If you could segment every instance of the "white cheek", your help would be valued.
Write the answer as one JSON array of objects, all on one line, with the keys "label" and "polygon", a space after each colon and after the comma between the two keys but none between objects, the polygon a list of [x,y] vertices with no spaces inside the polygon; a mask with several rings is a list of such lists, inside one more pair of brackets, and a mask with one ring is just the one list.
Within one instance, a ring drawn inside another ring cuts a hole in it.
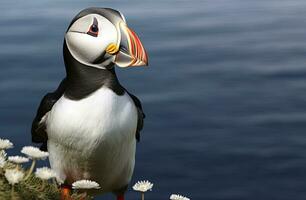
[{"label": "white cheek", "polygon": [[74,58],[81,62],[90,63],[94,61],[97,57],[102,54],[103,50],[98,44],[98,39],[89,35],[81,33],[69,32],[66,35],[66,42],[69,49]]}]

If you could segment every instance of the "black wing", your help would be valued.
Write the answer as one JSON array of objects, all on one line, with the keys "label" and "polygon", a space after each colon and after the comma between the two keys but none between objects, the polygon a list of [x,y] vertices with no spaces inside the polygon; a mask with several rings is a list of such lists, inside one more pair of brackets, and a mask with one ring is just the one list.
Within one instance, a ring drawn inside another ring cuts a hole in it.
[{"label": "black wing", "polygon": [[31,130],[32,138],[32,142],[38,143],[42,143],[41,149],[46,151],[47,149],[47,138],[48,140],[47,134],[45,129],[46,127],[44,121],[42,120],[46,113],[47,113],[51,110],[53,106],[57,101],[63,94],[65,90],[65,84],[66,80],[64,78],[58,87],[55,91],[51,93],[47,93],[43,98],[39,106],[36,116],[33,121]]},{"label": "black wing", "polygon": [[145,114],[144,114],[140,100],[135,96],[127,91],[127,92],[130,96],[134,102],[135,106],[136,104],[138,115],[137,127],[136,132],[136,139],[139,143],[140,139],[140,131],[143,129],[144,123]]}]

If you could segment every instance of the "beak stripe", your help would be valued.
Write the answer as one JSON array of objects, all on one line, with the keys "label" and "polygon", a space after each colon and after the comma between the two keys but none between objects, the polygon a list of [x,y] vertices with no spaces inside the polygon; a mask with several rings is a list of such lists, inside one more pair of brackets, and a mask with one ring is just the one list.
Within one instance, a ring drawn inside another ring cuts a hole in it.
[{"label": "beak stripe", "polygon": [[[145,55],[143,54],[146,54],[144,48],[139,39],[137,35],[130,29],[128,29],[129,33],[130,35],[131,33],[131,37],[130,37],[133,42],[131,43],[136,45],[136,52],[133,51],[135,49],[133,48],[132,47],[132,53],[134,54],[136,58],[135,60],[137,60],[141,61],[136,63],[140,65],[142,64],[142,62],[146,63],[146,59],[147,60]],[[134,45],[132,45],[133,46],[134,48]],[[135,63],[134,61],[133,64]]]},{"label": "beak stripe", "polygon": [[[123,39],[120,44],[123,48],[116,54],[115,62],[118,66],[122,67],[135,66],[147,65],[148,61],[147,54],[140,40],[136,34],[133,30],[129,29],[125,23],[120,23],[119,26],[122,32],[121,33]],[[128,51],[124,51],[125,48]]]},{"label": "beak stripe", "polygon": [[134,65],[137,61],[139,57],[138,54],[139,54],[137,41],[135,41],[136,39],[135,35],[132,30],[131,31],[128,27],[128,32],[130,36],[131,44],[131,52],[133,56],[133,61],[132,59],[131,65]]}]

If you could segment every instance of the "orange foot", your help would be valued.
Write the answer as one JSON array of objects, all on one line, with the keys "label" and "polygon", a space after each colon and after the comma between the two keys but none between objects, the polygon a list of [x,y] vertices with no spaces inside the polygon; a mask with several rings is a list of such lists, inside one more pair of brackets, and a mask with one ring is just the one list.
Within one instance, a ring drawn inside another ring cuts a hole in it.
[{"label": "orange foot", "polygon": [[61,200],[72,200],[71,195],[71,187],[66,185],[61,185]]}]

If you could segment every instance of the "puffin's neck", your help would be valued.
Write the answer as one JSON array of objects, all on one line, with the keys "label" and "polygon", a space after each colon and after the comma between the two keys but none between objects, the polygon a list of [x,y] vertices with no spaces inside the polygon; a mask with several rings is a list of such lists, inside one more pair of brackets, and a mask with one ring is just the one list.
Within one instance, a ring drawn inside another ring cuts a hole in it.
[{"label": "puffin's neck", "polygon": [[108,88],[112,90],[118,95],[124,95],[124,88],[120,84],[118,80],[113,66],[109,69],[100,69],[92,67],[87,66],[79,62],[73,58],[66,45],[66,42],[64,42],[64,58],[66,69],[67,76],[66,77],[66,89],[64,95],[70,99],[77,100],[81,99],[88,96],[103,86]]}]

